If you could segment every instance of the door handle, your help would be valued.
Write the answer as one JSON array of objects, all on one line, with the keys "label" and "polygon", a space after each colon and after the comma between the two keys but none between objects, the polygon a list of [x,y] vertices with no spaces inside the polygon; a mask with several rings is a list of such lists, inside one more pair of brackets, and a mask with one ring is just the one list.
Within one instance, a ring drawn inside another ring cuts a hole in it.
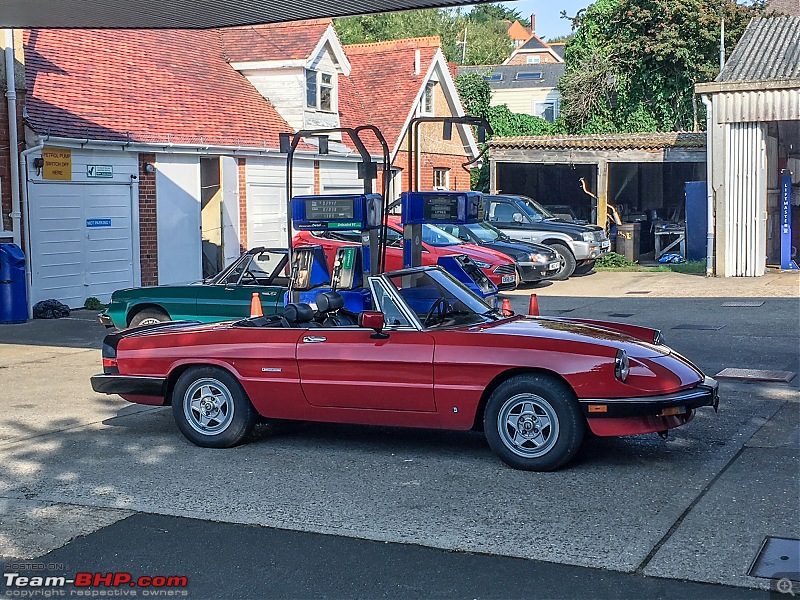
[{"label": "door handle", "polygon": [[328,339],[327,338],[323,336],[304,336],[302,341],[305,343],[313,343],[324,342]]}]

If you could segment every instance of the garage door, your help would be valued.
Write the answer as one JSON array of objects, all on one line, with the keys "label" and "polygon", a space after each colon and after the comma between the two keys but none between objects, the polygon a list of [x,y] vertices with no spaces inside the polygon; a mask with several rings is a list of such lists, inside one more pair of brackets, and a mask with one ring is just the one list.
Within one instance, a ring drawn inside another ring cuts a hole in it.
[{"label": "garage door", "polygon": [[[286,197],[285,183],[286,171],[285,159],[260,159],[248,158],[246,168],[247,241],[250,248],[261,246],[270,247],[287,247]],[[306,161],[296,161],[293,170],[293,191],[295,195],[313,193],[313,167]]]},{"label": "garage door", "polygon": [[358,170],[357,163],[335,162],[321,162],[320,169],[320,187],[322,194],[332,195],[333,194],[349,194],[353,193],[360,194],[364,191],[364,182],[358,178]]},{"label": "garage door", "polygon": [[82,307],[87,297],[95,297],[107,303],[113,291],[134,285],[131,191],[130,184],[94,184],[37,182],[29,185],[31,256],[29,260],[32,276],[31,303],[46,299],[56,299],[72,307]]}]

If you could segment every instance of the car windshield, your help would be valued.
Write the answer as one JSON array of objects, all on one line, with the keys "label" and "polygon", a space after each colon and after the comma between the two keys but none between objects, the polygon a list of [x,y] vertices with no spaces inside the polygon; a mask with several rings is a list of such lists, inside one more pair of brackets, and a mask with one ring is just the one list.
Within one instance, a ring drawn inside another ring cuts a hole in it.
[{"label": "car windshield", "polygon": [[470,232],[474,235],[482,242],[487,243],[496,242],[497,240],[506,237],[499,230],[485,222],[472,224],[466,225],[464,226],[470,230]]},{"label": "car windshield", "polygon": [[440,228],[429,224],[422,224],[422,239],[423,243],[433,246],[439,247],[442,246],[459,245],[464,243],[463,241]]},{"label": "car windshield", "polygon": [[490,307],[443,270],[436,268],[398,274],[388,278],[408,306],[416,315],[426,329],[442,328],[478,324],[500,319],[499,313]]},{"label": "car windshield", "polygon": [[535,221],[539,221],[547,219],[555,219],[556,217],[548,210],[543,206],[534,200],[526,196],[518,196],[518,198],[523,201],[517,204]]}]

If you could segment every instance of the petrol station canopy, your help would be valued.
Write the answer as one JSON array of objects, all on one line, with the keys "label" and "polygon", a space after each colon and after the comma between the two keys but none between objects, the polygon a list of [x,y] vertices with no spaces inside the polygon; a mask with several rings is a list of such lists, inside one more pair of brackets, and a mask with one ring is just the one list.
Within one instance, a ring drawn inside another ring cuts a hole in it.
[{"label": "petrol station canopy", "polygon": [[0,27],[29,28],[174,28],[194,29],[213,28],[269,23],[425,8],[484,3],[488,0],[336,0],[303,0],[294,2],[283,0],[0,0]]}]

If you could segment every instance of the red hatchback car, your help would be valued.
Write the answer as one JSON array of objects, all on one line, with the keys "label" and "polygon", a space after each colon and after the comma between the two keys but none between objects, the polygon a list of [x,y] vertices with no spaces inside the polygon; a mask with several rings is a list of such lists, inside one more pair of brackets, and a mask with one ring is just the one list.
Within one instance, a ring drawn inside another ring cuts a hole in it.
[{"label": "red hatchback car", "polygon": [[492,308],[439,267],[418,267],[368,278],[375,312],[349,313],[337,291],[318,294],[316,311],[307,304],[287,304],[284,313],[215,324],[174,322],[117,331],[103,340],[103,374],[92,377],[92,389],[146,405],[170,405],[179,430],[193,443],[207,447],[227,447],[242,443],[260,418],[459,430],[482,429],[492,450],[511,467],[540,471],[556,469],[576,455],[587,429],[600,437],[660,432],[689,423],[698,407],[718,405],[717,383],[666,345],[657,330],[631,325],[563,318],[507,316]]},{"label": "red hatchback car", "polygon": [[[423,225],[422,256],[423,266],[435,266],[441,256],[466,255],[473,260],[476,264],[501,291],[515,290],[519,282],[519,278],[514,260],[505,254],[487,248],[465,243],[460,239],[433,225]],[[321,233],[303,231],[294,236],[293,247],[316,245],[323,247],[331,273],[336,251],[340,246],[360,244],[360,233],[356,231],[333,231]],[[399,217],[389,216],[387,234],[386,271],[393,271],[403,268],[403,231]]]}]

